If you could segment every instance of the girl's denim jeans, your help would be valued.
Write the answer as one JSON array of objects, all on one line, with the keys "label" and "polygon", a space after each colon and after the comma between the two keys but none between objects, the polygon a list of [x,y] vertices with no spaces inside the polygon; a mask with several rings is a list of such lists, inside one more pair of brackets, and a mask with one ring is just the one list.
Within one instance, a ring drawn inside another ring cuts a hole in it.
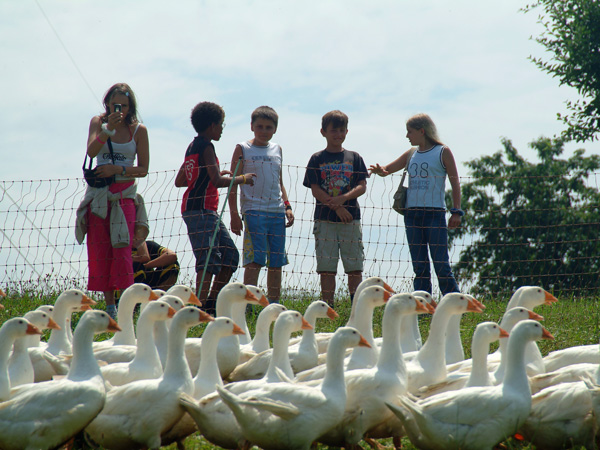
[{"label": "girl's denim jeans", "polygon": [[440,289],[443,295],[450,292],[460,292],[449,263],[447,225],[445,217],[445,210],[435,209],[412,208],[405,211],[404,219],[407,237],[412,260],[413,269],[415,273],[414,290],[422,290],[432,293],[432,288],[429,254],[430,252]]}]

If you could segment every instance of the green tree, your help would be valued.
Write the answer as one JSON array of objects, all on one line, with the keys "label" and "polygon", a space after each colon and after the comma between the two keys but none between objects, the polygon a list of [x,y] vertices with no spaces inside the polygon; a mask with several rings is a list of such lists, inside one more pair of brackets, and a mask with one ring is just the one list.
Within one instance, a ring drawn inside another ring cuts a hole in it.
[{"label": "green tree", "polygon": [[462,237],[467,244],[453,270],[459,279],[472,282],[479,293],[511,293],[522,285],[538,285],[561,293],[586,294],[600,289],[600,194],[598,190],[600,155],[584,156],[584,150],[578,149],[570,159],[558,159],[564,150],[562,140],[541,137],[529,145],[537,151],[540,163],[528,162],[520,155],[509,140],[503,140],[504,150],[466,163],[473,181],[462,184],[463,207],[467,212],[462,228],[450,234],[450,242]]},{"label": "green tree", "polygon": [[561,85],[566,85],[576,89],[582,98],[574,102],[566,101],[567,109],[571,112],[566,115],[557,115],[568,127],[563,133],[563,138],[580,142],[597,139],[596,135],[600,130],[600,4],[598,0],[539,0],[522,9],[527,12],[540,8],[544,11],[537,16],[545,31],[535,40],[546,48],[553,56],[548,62],[539,58],[529,57],[540,69],[559,79]]}]

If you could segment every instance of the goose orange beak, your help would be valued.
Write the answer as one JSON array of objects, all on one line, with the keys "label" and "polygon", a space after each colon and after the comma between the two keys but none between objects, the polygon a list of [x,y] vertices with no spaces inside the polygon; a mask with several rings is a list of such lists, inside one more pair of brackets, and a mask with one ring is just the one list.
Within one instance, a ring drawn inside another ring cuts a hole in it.
[{"label": "goose orange beak", "polygon": [[327,317],[332,320],[334,320],[339,317],[339,315],[332,307],[328,307],[327,313]]},{"label": "goose orange beak", "polygon": [[48,322],[46,327],[49,329],[54,329],[59,330],[62,328],[51,318],[49,318]]},{"label": "goose orange beak", "polygon": [[532,311],[529,311],[529,319],[533,320],[542,321],[544,320],[544,317]]},{"label": "goose orange beak", "polygon": [[122,331],[120,327],[115,320],[109,317],[109,323],[107,329],[107,331],[113,332],[117,332]]},{"label": "goose orange beak", "polygon": [[176,313],[175,309],[170,306],[169,307],[167,315],[168,318],[172,318]]},{"label": "goose orange beak", "polygon": [[81,304],[84,305],[95,305],[98,303],[86,295],[84,294],[82,298]]},{"label": "goose orange beak", "polygon": [[543,329],[542,339],[547,339],[552,340],[556,339],[554,337],[546,328],[542,327]]},{"label": "goose orange beak", "polygon": [[233,334],[236,335],[245,335],[245,333],[243,329],[236,324],[234,322],[233,327]]},{"label": "goose orange beak", "polygon": [[434,311],[436,307],[437,309],[438,303],[432,298],[430,302],[429,303],[434,309]]},{"label": "goose orange beak", "polygon": [[547,291],[545,291],[545,304],[549,305],[558,301],[558,299]]},{"label": "goose orange beak", "polygon": [[92,306],[87,304],[84,304],[80,306],[79,311],[86,311],[93,310]]},{"label": "goose orange beak", "polygon": [[41,335],[42,333],[38,328],[31,324],[29,324],[27,325],[26,334],[29,335]]},{"label": "goose orange beak", "polygon": [[303,317],[302,320],[302,324],[301,329],[306,330],[312,330],[313,328]]},{"label": "goose orange beak", "polygon": [[392,293],[386,290],[385,289],[383,293],[384,301],[385,302],[386,302],[391,298],[392,294]]},{"label": "goose orange beak", "polygon": [[479,306],[480,304],[481,303],[473,299],[466,299],[468,300],[468,304],[467,311],[469,312],[482,313],[483,309]]},{"label": "goose orange beak", "polygon": [[199,321],[202,322],[210,322],[216,320],[211,315],[199,309],[198,308],[199,316]]},{"label": "goose orange beak", "polygon": [[151,290],[150,289],[149,301],[157,300],[161,297],[158,294]]},{"label": "goose orange beak", "polygon": [[388,291],[392,293],[393,294],[395,293],[394,289],[385,282],[383,284],[383,288]]},{"label": "goose orange beak", "polygon": [[366,340],[361,334],[360,339],[358,346],[364,347],[371,348],[371,346],[367,340]]},{"label": "goose orange beak", "polygon": [[196,294],[192,292],[188,300],[189,305],[190,304],[193,304],[198,306],[202,306],[202,304]]},{"label": "goose orange beak", "polygon": [[509,337],[509,333],[505,330],[501,328],[500,329],[500,336],[498,337],[503,338],[507,338]]},{"label": "goose orange beak", "polygon": [[432,311],[427,307],[430,305],[419,300],[415,300],[416,306],[416,310],[417,312],[426,313],[432,313]]}]

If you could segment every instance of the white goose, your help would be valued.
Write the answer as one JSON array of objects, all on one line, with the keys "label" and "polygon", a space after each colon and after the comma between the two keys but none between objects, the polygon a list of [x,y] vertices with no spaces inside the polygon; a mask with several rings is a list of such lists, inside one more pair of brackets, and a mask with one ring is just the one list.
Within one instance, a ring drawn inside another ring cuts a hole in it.
[{"label": "white goose", "polygon": [[83,429],[101,410],[105,401],[105,386],[97,363],[92,351],[93,334],[101,332],[119,330],[118,324],[102,311],[87,311],[82,316],[74,332],[73,347],[73,356],[68,375],[60,380],[23,385],[12,390],[10,400],[3,403],[0,409],[0,448],[9,450],[24,449],[52,449],[60,447]]},{"label": "white goose", "polygon": [[418,389],[424,386],[440,382],[446,378],[447,374],[445,358],[445,340],[447,327],[451,316],[468,312],[482,313],[482,309],[472,298],[460,293],[449,293],[442,298],[435,311],[432,318],[428,339],[412,360],[407,362],[408,385],[408,392],[417,393]]},{"label": "white goose", "polygon": [[[359,368],[366,368],[374,366],[377,362],[379,352],[374,340],[373,331],[373,314],[376,307],[382,306],[387,302],[391,295],[389,291],[379,286],[375,285],[363,289],[358,298],[355,297],[356,308],[354,322],[358,331],[369,342],[369,347],[355,347],[352,351],[351,355],[345,361],[345,366],[346,370],[351,370]],[[301,372],[296,375],[296,381],[303,382],[322,379],[326,372],[326,365],[321,365],[311,369]]]},{"label": "white goose", "polygon": [[[234,322],[244,330],[244,335],[238,336],[240,346],[249,344],[251,342],[252,338],[248,328],[246,316],[246,310],[248,305],[253,303],[253,301],[245,302],[237,302],[232,305],[231,312],[231,316]],[[269,302],[261,289],[256,286],[250,285],[245,285],[254,295],[259,300],[259,304],[265,307],[269,305]]]},{"label": "white goose", "polygon": [[335,332],[329,344],[326,375],[321,386],[317,388],[283,382],[268,384],[261,389],[249,391],[239,396],[221,387],[217,388],[218,393],[233,412],[247,441],[266,450],[285,448],[289,449],[308,450],[316,439],[339,421],[343,415],[346,398],[346,393],[344,379],[343,360],[346,348],[354,346],[369,346],[367,342],[356,329],[349,327],[342,327]]},{"label": "white goose", "polygon": [[338,318],[339,314],[325,302],[319,300],[311,302],[304,315],[305,319],[311,327],[310,329],[304,329],[301,340],[298,344],[291,345],[288,351],[290,362],[294,373],[298,373],[302,371],[310,369],[317,366],[319,357],[318,348],[315,335],[315,329],[317,318],[326,318],[333,320]]},{"label": "white goose", "polygon": [[[373,286],[378,286],[383,288],[393,295],[394,291],[381,277],[369,277],[361,282],[357,288],[351,306],[351,313],[346,326],[355,327],[357,326],[354,322],[357,315],[355,311],[356,309],[357,300],[364,289]],[[320,332],[315,334],[319,353],[322,354],[326,353],[329,341],[333,334],[332,332]],[[296,345],[302,338],[294,338],[290,341],[290,345]]]},{"label": "white goose", "polygon": [[69,338],[67,329],[70,328],[70,319],[72,314],[78,311],[90,309],[96,302],[90,298],[81,291],[77,289],[70,289],[61,293],[55,301],[53,315],[53,320],[58,324],[60,328],[52,330],[45,350],[53,355],[66,354],[70,355],[72,352],[72,344]]},{"label": "white goose", "polygon": [[[26,335],[15,340],[12,352],[8,361],[8,368],[11,387],[34,382],[34,368],[28,350],[29,342],[29,338],[33,336],[41,336],[38,334]],[[42,331],[46,329],[58,329],[58,324],[46,313],[39,310],[35,310],[25,313],[24,318],[37,328]]]},{"label": "white goose", "polygon": [[[465,359],[461,335],[460,324],[462,317],[462,313],[451,317],[448,324],[446,332],[446,343],[445,348],[446,360],[446,364],[451,364],[459,362]],[[483,310],[485,310],[485,306],[469,294],[463,294],[468,298],[472,300]]]},{"label": "white goose", "polygon": [[11,386],[9,375],[8,364],[9,354],[13,345],[15,340],[28,334],[41,334],[41,331],[31,324],[26,318],[17,318],[10,319],[3,323],[0,329],[0,402],[9,399]]},{"label": "white goose", "polygon": [[502,338],[508,338],[510,335],[495,322],[483,322],[478,324],[473,335],[472,342],[472,366],[470,371],[466,371],[450,373],[444,381],[431,385],[425,387],[419,390],[418,397],[422,399],[445,392],[473,386],[490,386],[494,384],[488,371],[487,360],[490,344]]},{"label": "white goose", "polygon": [[262,352],[270,348],[270,329],[272,324],[282,312],[287,311],[287,309],[284,305],[277,303],[272,303],[261,310],[256,321],[255,334],[251,342],[240,347],[240,355],[239,364],[244,363],[257,354]]},{"label": "white goose", "polygon": [[549,387],[533,395],[531,411],[527,419],[518,432],[537,448],[547,450],[556,450],[581,446],[587,449],[597,448],[595,438],[598,426],[593,404],[591,391],[584,381],[562,383]]},{"label": "white goose", "polygon": [[397,422],[395,415],[385,407],[385,401],[394,403],[396,397],[406,394],[406,371],[399,339],[401,326],[408,322],[402,319],[421,313],[431,313],[434,309],[419,298],[407,293],[393,295],[386,304],[382,324],[383,340],[377,365],[371,368],[348,371],[345,375],[347,398],[344,414],[340,422],[317,440],[328,445],[345,447],[357,445],[366,434],[373,438],[394,437],[399,439],[403,433],[393,426],[390,421]]},{"label": "white goose", "polygon": [[[169,327],[171,320],[170,318],[164,321],[157,321],[154,325],[154,339],[159,355],[162,367],[164,368],[166,364],[168,348],[168,341]],[[168,294],[163,294],[160,298],[160,300],[166,303],[177,312],[185,306],[184,300],[183,302],[180,297]]]},{"label": "white goose", "polygon": [[[217,296],[216,305],[216,312],[218,317],[230,317],[233,321],[232,310],[235,303],[243,303],[245,306],[249,302],[263,306],[268,306],[263,301],[259,300],[242,282],[232,282],[223,287]],[[218,354],[218,362],[222,378],[226,378],[235,368],[238,364],[240,352],[240,348],[238,335],[225,337],[219,341]],[[201,338],[187,338],[185,345],[185,352],[188,363],[194,377],[199,366],[201,348]]]},{"label": "white goose", "polygon": [[289,350],[289,344],[291,333],[296,331],[305,330],[310,330],[312,327],[302,316],[298,311],[285,311],[279,315],[275,322],[273,333],[273,348],[260,353],[255,356],[248,361],[237,366],[228,377],[230,381],[239,382],[246,380],[257,380],[262,378],[266,375],[271,380],[274,378],[279,379],[275,371],[277,368],[283,372],[287,378],[294,379],[294,374],[290,359]]},{"label": "white goose", "polygon": [[[418,351],[422,346],[422,339],[418,324],[418,315],[411,314],[402,317],[402,323],[400,327],[401,331],[401,347],[403,353]],[[412,292],[412,296],[417,296],[422,299],[434,308],[438,305],[434,300],[431,294],[426,291],[419,290]]]},{"label": "white goose", "polygon": [[166,432],[174,426],[184,414],[184,410],[179,406],[179,399],[182,393],[192,395],[194,387],[191,374],[184,356],[184,345],[187,332],[190,327],[214,319],[194,306],[182,308],[174,317],[169,336],[169,354],[163,376],[157,379],[140,380],[111,389],[107,395],[105,405],[102,411],[85,429],[86,436],[97,444],[110,449],[133,448],[143,448],[158,449],[161,444],[161,434]]},{"label": "white goose", "polygon": [[509,360],[505,379],[503,385],[487,387],[473,387],[443,393],[415,403],[407,397],[400,397],[400,405],[387,405],[401,420],[410,439],[416,446],[433,450],[453,448],[484,450],[491,449],[497,444],[517,432],[529,415],[531,408],[531,397],[524,359],[526,343],[543,338],[552,339],[552,335],[536,321],[526,320],[517,324],[511,333],[508,346]]},{"label": "white goose", "polygon": [[[123,291],[119,303],[119,307],[117,313],[117,321],[123,332],[117,334],[110,339],[94,343],[94,349],[98,358],[110,362],[120,362],[122,361],[104,359],[104,355],[100,351],[116,345],[128,345],[132,346],[136,345],[136,339],[133,318],[135,307],[139,304],[145,304],[151,301],[159,298],[148,285],[141,283],[134,283]],[[102,355],[102,358],[97,355]]]},{"label": "white goose", "polygon": [[[300,331],[303,327],[310,326],[298,311],[285,311],[278,316],[274,328],[274,339],[273,356],[270,360],[269,367],[263,379],[240,381],[227,384],[227,388],[239,394],[251,389],[261,387],[267,384],[281,381],[281,373],[287,374],[283,378],[293,375],[287,351],[291,332]],[[195,407],[194,420],[197,424],[199,430],[207,440],[221,447],[228,448],[238,448],[238,444],[244,438],[232,412],[222,401],[218,394],[214,393],[205,396],[199,400]]]},{"label": "white goose", "polygon": [[[214,392],[217,385],[222,386],[223,384],[217,364],[217,351],[218,341],[224,337],[234,335],[243,335],[244,331],[232,319],[225,317],[220,317],[209,323],[203,333],[202,348],[202,357],[197,374],[193,379],[194,387],[194,391],[193,398],[199,399],[208,394]],[[182,440],[198,430],[196,423],[188,414],[184,414],[180,421],[167,433],[161,437],[161,446],[170,445],[173,442],[178,442],[178,448],[184,448]],[[221,422],[218,426],[222,427]]]},{"label": "white goose", "polygon": [[175,310],[166,303],[160,300],[155,300],[147,305],[140,315],[137,324],[137,348],[135,356],[131,362],[127,363],[115,363],[104,366],[100,369],[105,380],[109,382],[112,386],[120,386],[131,382],[137,380],[158,378],[162,375],[163,371],[154,336],[154,323],[160,321],[164,321],[174,316]]}]

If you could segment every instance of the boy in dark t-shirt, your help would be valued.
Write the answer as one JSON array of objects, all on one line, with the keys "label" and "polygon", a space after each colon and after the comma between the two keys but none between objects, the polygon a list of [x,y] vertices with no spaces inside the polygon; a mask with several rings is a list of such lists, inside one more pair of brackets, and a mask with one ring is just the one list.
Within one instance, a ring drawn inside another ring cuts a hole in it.
[{"label": "boy in dark t-shirt", "polygon": [[338,262],[340,255],[348,277],[348,286],[352,300],[357,287],[362,280],[364,257],[360,219],[360,210],[357,199],[366,192],[366,181],[368,174],[362,157],[357,153],[344,149],[342,145],[347,134],[348,117],[340,111],[331,111],[323,116],[321,134],[327,139],[327,148],[312,155],[308,163],[303,185],[310,188],[316,200],[314,219],[315,246],[317,259],[317,271],[320,275],[322,295],[324,301],[333,306],[334,301],[335,283]]},{"label": "boy in dark t-shirt", "polygon": [[[239,262],[239,253],[226,228],[220,220],[217,213],[218,203],[218,195],[217,188],[227,187],[231,184],[254,184],[255,174],[241,174],[232,179],[230,171],[220,172],[219,164],[212,141],[218,141],[223,131],[225,114],[222,106],[209,102],[201,102],[192,109],[191,121],[197,135],[187,148],[184,161],[176,177],[175,187],[187,187],[182,200],[182,214],[188,230],[188,234],[196,259],[196,290],[199,298],[203,303],[207,312],[214,313],[216,297],[223,286],[228,283]],[[209,251],[212,237],[218,226],[218,231],[213,244],[214,248]],[[205,265],[207,266],[206,274],[201,287],[200,285]],[[211,289],[213,274],[215,279]]]},{"label": "boy in dark t-shirt", "polygon": [[160,289],[166,291],[176,283],[180,268],[178,263],[177,256],[175,252],[151,240],[147,240],[133,243],[132,254],[134,277],[135,283],[144,283],[155,289]]}]

